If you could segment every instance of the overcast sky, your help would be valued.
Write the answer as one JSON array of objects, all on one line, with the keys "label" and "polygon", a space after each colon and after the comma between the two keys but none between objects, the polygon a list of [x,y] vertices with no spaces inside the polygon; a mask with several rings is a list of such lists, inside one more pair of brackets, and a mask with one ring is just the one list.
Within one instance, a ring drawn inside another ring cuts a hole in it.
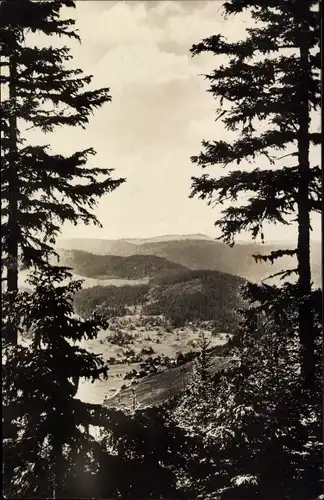
[{"label": "overcast sky", "polygon": [[[218,233],[213,225],[219,211],[206,206],[204,201],[189,198],[191,175],[199,175],[201,169],[190,163],[190,156],[199,154],[201,139],[222,139],[226,136],[221,123],[214,124],[216,103],[207,91],[207,83],[199,74],[211,71],[216,64],[211,55],[191,58],[189,51],[191,45],[210,35],[220,32],[229,37],[239,39],[244,35],[245,18],[225,21],[221,14],[221,2],[217,1],[119,1],[78,0],[75,16],[82,41],[82,46],[73,46],[74,64],[95,77],[93,83],[96,88],[110,86],[112,101],[96,112],[86,132],[71,129],[59,131],[52,135],[51,143],[70,152],[93,146],[98,153],[93,164],[116,169],[115,176],[127,178],[127,183],[102,199],[96,212],[105,228],[65,226],[62,237],[120,238],[125,237],[147,237],[164,234],[203,233],[218,237]],[[294,230],[278,227],[265,233],[267,240],[286,240],[294,237]],[[239,239],[251,239],[243,234]],[[314,229],[320,231],[318,223]]]}]

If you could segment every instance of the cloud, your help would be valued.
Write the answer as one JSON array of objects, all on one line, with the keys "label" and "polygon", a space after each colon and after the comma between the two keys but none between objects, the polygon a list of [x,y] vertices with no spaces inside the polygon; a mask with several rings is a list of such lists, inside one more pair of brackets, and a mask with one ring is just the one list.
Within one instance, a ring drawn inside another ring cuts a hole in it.
[{"label": "cloud", "polygon": [[160,51],[156,44],[149,44],[142,42],[138,42],[126,48],[123,46],[118,45],[110,50],[102,57],[93,70],[96,75],[97,82],[101,76],[116,87],[124,86],[143,85],[143,93],[146,87],[163,84],[173,80],[183,80],[196,76],[196,68],[189,62],[188,57]]},{"label": "cloud", "polygon": [[[84,43],[103,43],[106,47],[129,46],[139,43],[141,44],[146,43],[148,44],[155,43],[163,37],[163,31],[156,27],[148,26],[147,21],[148,17],[147,10],[144,4],[139,2],[134,2],[131,6],[120,1],[112,6],[108,6],[110,2],[105,2],[106,8],[102,11],[94,12],[89,5],[81,6],[77,5],[78,14],[78,24]],[[82,2],[82,4],[87,4],[91,2]],[[85,12],[88,14],[85,18]]]},{"label": "cloud", "polygon": [[[97,112],[83,137],[82,144],[94,146],[98,153],[95,160],[98,165],[114,167],[118,175],[127,177],[127,183],[101,201],[98,208],[98,215],[107,229],[106,237],[115,237],[157,234],[161,232],[180,232],[213,231],[214,213],[197,200],[189,200],[190,177],[196,173],[196,167],[189,161],[191,156],[199,153],[201,139],[223,134],[221,127],[214,124],[214,103],[211,95],[206,92],[206,83],[197,73],[210,70],[213,66],[212,56],[192,58],[189,53],[190,45],[222,29],[223,22],[215,2],[174,2],[77,2],[77,22],[83,46],[74,48],[75,62],[94,75],[94,87],[111,86],[112,102]],[[80,142],[81,136],[81,132],[70,139],[70,147]],[[97,234],[95,230],[90,230],[92,234]]]},{"label": "cloud", "polygon": [[127,177],[127,183],[101,200],[98,206],[97,215],[104,225],[104,231],[91,228],[65,226],[62,236],[115,238],[122,237],[152,236],[161,233],[185,233],[204,232],[218,236],[212,226],[219,214],[219,209],[212,210],[199,200],[188,200],[191,175],[199,175],[200,171],[190,160],[191,156],[199,154],[202,139],[225,139],[228,135],[221,123],[215,123],[216,104],[211,94],[206,92],[208,85],[199,74],[212,71],[216,61],[209,53],[193,58],[189,54],[190,47],[205,37],[220,32],[234,40],[242,37],[246,26],[246,15],[226,21],[220,14],[220,2],[214,1],[109,1],[76,1],[75,15],[82,44],[72,44],[73,66],[82,68],[86,74],[94,74],[92,88],[111,87],[112,101],[95,112],[86,131],[71,129],[62,129],[46,139],[57,151],[70,152],[92,146],[98,153],[93,163],[103,167],[116,168],[116,176]]}]

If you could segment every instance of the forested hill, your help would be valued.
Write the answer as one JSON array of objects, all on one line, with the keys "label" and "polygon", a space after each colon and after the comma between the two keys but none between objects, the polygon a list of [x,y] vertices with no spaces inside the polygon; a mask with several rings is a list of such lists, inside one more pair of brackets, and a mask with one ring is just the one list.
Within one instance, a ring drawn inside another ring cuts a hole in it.
[{"label": "forested hill", "polygon": [[149,316],[162,315],[177,326],[184,325],[189,321],[196,321],[213,320],[220,332],[231,332],[235,330],[238,318],[236,311],[244,306],[240,292],[240,287],[244,284],[244,280],[238,277],[215,271],[185,271],[177,274],[151,279],[149,283],[135,286],[97,286],[84,289],[77,293],[75,297],[75,304],[76,312],[86,317],[90,315],[96,310],[110,318],[112,308],[120,315],[126,314],[126,307],[141,305],[143,314]]},{"label": "forested hill", "polygon": [[185,324],[186,321],[198,320],[214,320],[221,331],[233,331],[237,325],[237,316],[236,311],[244,306],[240,291],[241,286],[245,283],[243,279],[229,274],[216,271],[193,270],[150,280],[150,303],[144,307],[145,314],[162,314],[170,319],[177,325]]},{"label": "forested hill", "polygon": [[[60,252],[64,249],[76,249],[103,255],[111,255],[128,257],[136,255],[157,256],[190,269],[207,269],[225,272],[257,282],[284,269],[296,267],[295,259],[287,256],[277,260],[272,264],[268,262],[256,263],[252,255],[259,254],[268,254],[279,249],[293,249],[293,245],[284,243],[272,245],[265,245],[238,243],[232,248],[221,242],[193,235],[184,238],[168,239],[126,240],[122,239],[118,240],[80,239],[60,240],[58,247]],[[321,286],[321,243],[312,241],[311,252],[312,278],[316,286]]]},{"label": "forested hill", "polygon": [[186,271],[186,267],[176,263],[171,262],[164,258],[152,255],[134,255],[126,257],[111,255],[96,255],[88,252],[77,250],[64,250],[60,252],[60,264],[73,268],[75,273],[81,276],[93,278],[121,278],[130,280],[160,276]]}]

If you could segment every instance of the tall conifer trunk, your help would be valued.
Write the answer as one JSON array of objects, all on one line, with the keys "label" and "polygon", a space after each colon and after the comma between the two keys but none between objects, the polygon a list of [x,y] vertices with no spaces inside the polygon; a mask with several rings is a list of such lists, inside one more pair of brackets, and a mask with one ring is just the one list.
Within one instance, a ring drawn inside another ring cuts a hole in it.
[{"label": "tall conifer trunk", "polygon": [[[60,18],[61,9],[76,7],[74,0],[37,1],[23,0],[0,0],[0,39],[2,63],[9,70],[1,74],[1,83],[7,90],[0,103],[4,140],[1,145],[2,205],[3,220],[1,236],[4,257],[2,269],[6,283],[3,311],[3,336],[6,337],[3,393],[5,397],[4,415],[5,441],[8,459],[4,468],[6,497],[28,497],[27,490],[41,498],[43,487],[47,494],[53,468],[54,473],[52,494],[56,499],[63,496],[64,481],[62,449],[67,440],[66,434],[60,435],[67,419],[71,421],[71,406],[66,407],[66,398],[71,404],[75,394],[65,394],[64,384],[58,388],[57,375],[69,387],[69,379],[77,380],[81,377],[107,377],[107,368],[104,361],[83,351],[71,348],[70,341],[89,336],[89,331],[96,337],[99,327],[107,328],[105,322],[95,320],[84,323],[74,318],[71,294],[80,289],[80,283],[71,281],[71,274],[59,266],[48,265],[48,256],[55,254],[54,245],[61,226],[65,221],[101,224],[93,212],[96,200],[117,188],[125,179],[112,179],[112,169],[93,167],[87,160],[96,153],[91,147],[67,156],[53,154],[46,145],[22,145],[22,123],[43,132],[53,132],[58,126],[85,127],[93,111],[111,100],[109,89],[87,90],[92,78],[83,74],[82,70],[65,68],[64,64],[70,59],[69,47],[61,47],[29,45],[25,35],[32,32],[54,37],[63,36],[80,40],[73,28],[74,20]],[[19,263],[20,259],[28,270],[32,267],[38,278],[31,282],[32,287],[38,288],[41,294],[18,294]],[[46,459],[34,450],[51,437],[54,441],[53,464],[45,469]],[[32,333],[32,345],[27,348],[22,345],[17,350],[19,321],[23,320]],[[69,440],[69,452],[85,441],[74,423],[71,432],[76,441]],[[20,466],[28,473],[32,464],[35,469],[35,478],[23,479]],[[56,420],[50,417],[53,410],[50,395],[55,395]],[[57,283],[69,279],[69,284],[64,288],[56,287]],[[34,323],[40,311],[44,325]],[[50,323],[57,306],[57,312],[52,329]],[[36,427],[32,423],[38,418],[40,422]],[[35,297],[35,308],[29,303]],[[45,486],[42,482],[43,473],[46,477]],[[50,105],[44,110],[44,100]],[[56,112],[59,105],[63,111]]]},{"label": "tall conifer trunk", "polygon": [[306,388],[311,388],[315,373],[314,352],[313,325],[312,314],[309,301],[305,298],[310,297],[311,289],[310,243],[310,215],[309,192],[309,176],[310,172],[309,157],[309,128],[310,122],[308,89],[310,84],[309,77],[310,73],[309,62],[309,45],[308,38],[309,28],[307,24],[309,17],[309,3],[301,0],[300,5],[300,12],[302,29],[300,35],[300,67],[301,71],[300,86],[300,102],[298,148],[299,178],[298,201],[298,246],[297,250],[298,266],[298,277],[299,289],[301,300],[299,307],[299,331],[302,353],[302,366],[304,383]]},{"label": "tall conifer trunk", "polygon": [[[8,250],[7,275],[7,292],[18,292],[18,243],[19,239],[18,228],[18,186],[17,163],[18,158],[17,143],[17,130],[16,105],[17,62],[15,54],[10,56],[9,67],[9,96],[11,104],[11,113],[9,121],[9,130],[8,137],[10,145],[10,169],[8,185],[8,235],[7,246]],[[11,323],[8,330],[8,341],[13,345],[17,345],[17,329],[15,325]]]},{"label": "tall conifer trunk", "polygon": [[[13,294],[18,291],[18,243],[19,239],[18,228],[18,186],[17,163],[18,156],[17,141],[16,93],[17,73],[17,64],[15,55],[9,56],[9,97],[11,104],[11,112],[9,122],[8,138],[10,155],[10,169],[8,185],[8,215],[7,248],[7,261],[6,265],[7,275],[7,292],[12,292]],[[9,438],[14,442],[17,438],[17,432],[15,424],[12,423],[12,416],[8,408],[4,408],[4,414],[5,438]],[[16,322],[12,314],[5,333],[7,342],[12,346],[18,345],[18,332]],[[3,469],[3,473],[5,478],[11,473],[7,471],[7,463],[4,462]],[[15,300],[13,296],[12,300]]]},{"label": "tall conifer trunk", "polygon": [[[320,19],[315,0],[300,0],[265,2],[261,0],[228,0],[224,5],[226,14],[236,14],[250,8],[255,20],[264,23],[262,28],[251,28],[246,40],[235,43],[228,43],[219,35],[215,35],[192,47],[192,55],[208,52],[218,55],[234,56],[227,66],[220,66],[211,74],[206,76],[212,85],[210,90],[223,108],[223,98],[231,103],[225,114],[219,114],[227,130],[241,130],[241,135],[234,144],[223,141],[203,142],[203,150],[200,155],[192,158],[193,162],[203,167],[214,165],[223,166],[264,155],[274,164],[281,159],[275,154],[275,150],[284,150],[296,141],[297,168],[284,166],[274,171],[270,169],[261,174],[258,167],[248,174],[244,169],[213,179],[204,173],[200,178],[193,177],[191,197],[198,194],[201,199],[210,199],[220,205],[229,200],[236,201],[239,195],[252,191],[254,195],[249,200],[248,206],[233,207],[229,204],[216,224],[221,230],[223,241],[232,245],[237,234],[247,230],[255,237],[260,234],[262,239],[262,222],[286,223],[289,216],[296,216],[298,229],[296,254],[298,263],[296,293],[303,387],[312,390],[315,374],[315,329],[311,299],[310,230],[310,212],[321,212],[321,196],[319,192],[321,168],[309,164],[309,145],[320,145],[320,134],[312,132],[310,128],[310,112],[320,109],[319,47]],[[255,136],[257,120],[265,121],[266,117],[273,117],[266,133]],[[282,250],[260,258],[271,262],[285,255],[293,255],[290,250]],[[252,61],[258,50],[266,56],[264,62]],[[283,49],[292,49],[294,54],[287,54]],[[274,57],[271,62],[267,58],[271,53]],[[292,179],[288,183],[286,175]]]}]

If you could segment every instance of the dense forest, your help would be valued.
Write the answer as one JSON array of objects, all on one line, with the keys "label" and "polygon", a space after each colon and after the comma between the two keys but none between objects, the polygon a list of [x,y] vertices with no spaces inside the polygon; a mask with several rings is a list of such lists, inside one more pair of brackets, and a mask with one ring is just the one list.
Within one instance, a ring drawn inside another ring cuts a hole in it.
[{"label": "dense forest", "polygon": [[86,277],[96,277],[117,278],[138,279],[149,278],[153,276],[174,273],[186,270],[186,267],[180,265],[169,261],[163,258],[152,255],[134,255],[125,257],[110,255],[96,255],[86,252],[73,250],[69,252],[61,252],[60,259],[61,264],[72,268],[76,273]]},{"label": "dense forest", "polygon": [[84,317],[91,316],[96,310],[100,310],[100,314],[110,317],[113,311],[115,315],[122,316],[126,314],[127,306],[135,306],[144,303],[149,289],[149,285],[142,284],[144,285],[107,286],[96,286],[81,290],[75,295],[74,299],[75,309],[77,313]]},{"label": "dense forest", "polygon": [[106,317],[110,317],[112,308],[116,316],[122,316],[127,313],[127,306],[133,306],[142,305],[142,311],[144,315],[153,316],[163,315],[176,326],[182,326],[191,321],[198,320],[213,320],[220,332],[232,332],[238,324],[238,310],[244,306],[244,302],[241,296],[240,287],[244,284],[244,280],[231,275],[214,271],[186,271],[162,277],[158,276],[151,279],[148,285],[97,286],[84,289],[78,292],[75,297],[76,312],[81,315],[87,317],[96,311]]},{"label": "dense forest", "polygon": [[[87,128],[91,114],[111,101],[110,88],[93,89],[92,77],[75,68],[69,46],[56,48],[53,40],[80,40],[74,20],[67,15],[77,6],[75,0],[1,0],[0,7],[1,83],[5,90],[1,99],[1,188],[2,370],[3,498],[63,498],[251,500],[319,500],[323,494],[322,329],[322,290],[312,285],[310,251],[311,215],[322,211],[322,168],[311,163],[310,149],[321,145],[321,134],[312,127],[312,117],[321,107],[320,62],[320,12],[316,0],[228,0],[217,6],[228,19],[247,12],[253,22],[239,42],[228,41],[224,33],[211,33],[207,39],[193,40],[190,55],[213,54],[213,66],[205,77],[217,107],[217,117],[225,131],[235,132],[235,140],[202,140],[201,149],[191,160],[196,169],[189,195],[221,207],[221,214],[215,222],[225,244],[233,246],[242,231],[265,242],[264,227],[268,222],[285,226],[292,217],[297,223],[297,239],[294,248],[279,248],[253,257],[259,262],[295,262],[293,268],[283,266],[280,284],[254,283],[224,273],[180,270],[178,275],[170,275],[170,264],[153,257],[159,272],[167,266],[168,276],[153,276],[150,284],[130,287],[100,287],[82,291],[82,282],[73,278],[72,271],[56,260],[56,242],[64,222],[101,225],[94,211],[98,200],[116,190],[126,181],[111,169],[92,166],[93,148],[66,154],[51,151],[51,133],[58,128]],[[233,324],[235,339],[226,346],[226,363],[217,371],[210,369],[211,357],[207,337],[203,335],[185,388],[157,405],[137,406],[135,389],[131,408],[122,409],[84,402],[77,396],[81,381],[108,381],[110,368],[101,355],[81,346],[80,341],[94,342],[112,318],[134,305],[143,306],[150,315],[166,315],[177,324],[201,317],[220,321],[219,329]],[[46,136],[46,145],[27,141],[30,126]],[[29,270],[29,293],[18,287],[19,273]],[[29,34],[44,36],[50,43],[45,46],[32,42]],[[268,168],[259,167],[260,156],[268,160]],[[147,273],[146,264],[138,275]]]}]

